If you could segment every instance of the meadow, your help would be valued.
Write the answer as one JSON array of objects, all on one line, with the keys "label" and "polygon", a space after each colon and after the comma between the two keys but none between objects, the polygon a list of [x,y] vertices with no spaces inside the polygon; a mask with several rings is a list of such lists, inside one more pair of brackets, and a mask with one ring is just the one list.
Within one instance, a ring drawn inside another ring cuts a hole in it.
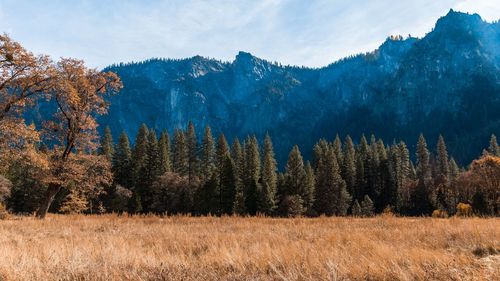
[{"label": "meadow", "polygon": [[0,280],[500,280],[500,220],[496,218],[452,218],[448,219],[426,218],[400,218],[388,216],[369,218],[297,218],[291,219],[255,217],[198,217],[176,216],[171,217],[102,215],[98,216],[70,215],[49,215],[44,221],[28,217],[14,217],[0,222]]}]

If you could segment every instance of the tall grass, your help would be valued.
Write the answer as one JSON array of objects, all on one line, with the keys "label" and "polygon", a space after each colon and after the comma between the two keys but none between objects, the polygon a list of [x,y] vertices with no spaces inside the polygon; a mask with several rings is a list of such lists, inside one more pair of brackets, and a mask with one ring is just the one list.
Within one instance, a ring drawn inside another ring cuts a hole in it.
[{"label": "tall grass", "polygon": [[500,220],[493,218],[448,219],[380,217],[372,218],[338,218],[294,219],[215,217],[121,217],[113,215],[93,216],[58,216],[54,215],[43,221],[28,218],[0,221],[0,280],[500,280]]}]

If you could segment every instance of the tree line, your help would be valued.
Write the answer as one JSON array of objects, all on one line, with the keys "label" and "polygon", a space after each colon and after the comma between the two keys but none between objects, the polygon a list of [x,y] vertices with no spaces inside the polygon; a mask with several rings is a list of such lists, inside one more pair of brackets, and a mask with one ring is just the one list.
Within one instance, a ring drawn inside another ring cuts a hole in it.
[{"label": "tree line", "polygon": [[[425,137],[421,135],[416,146],[415,161],[411,161],[410,152],[403,141],[389,145],[371,135],[370,141],[364,136],[356,143],[347,135],[343,141],[337,136],[332,142],[322,139],[314,147],[313,160],[304,161],[298,146],[293,146],[283,172],[279,172],[275,158],[271,137],[267,134],[261,144],[255,136],[249,136],[241,142],[237,137],[229,144],[223,133],[215,138],[207,125],[200,140],[193,124],[189,122],[185,130],[175,129],[172,137],[165,131],[159,134],[145,125],[141,126],[131,147],[127,134],[123,132],[115,145],[109,127],[105,130],[98,153],[110,161],[114,177],[113,183],[95,198],[94,206],[103,206],[106,211],[136,213],[215,215],[250,215],[287,216],[308,215],[343,216],[347,215],[368,216],[388,211],[404,215],[430,215],[436,210],[450,215],[455,214],[459,203],[469,203],[477,215],[499,215],[499,181],[500,153],[495,135],[491,137],[490,144],[483,157],[473,162],[468,169],[460,168],[447,151],[444,138],[440,135],[435,154],[429,151]],[[76,197],[78,201],[87,202],[92,199]]]}]

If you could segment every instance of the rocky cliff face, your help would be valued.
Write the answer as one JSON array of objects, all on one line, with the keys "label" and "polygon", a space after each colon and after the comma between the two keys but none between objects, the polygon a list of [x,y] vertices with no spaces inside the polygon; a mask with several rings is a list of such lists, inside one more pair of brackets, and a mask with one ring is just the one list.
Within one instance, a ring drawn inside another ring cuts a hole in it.
[{"label": "rocky cliff face", "polygon": [[277,65],[255,57],[248,53],[240,52],[233,62],[222,62],[198,56],[181,60],[153,59],[145,62],[116,65],[106,69],[117,72],[124,82],[124,88],[120,94],[112,98],[109,114],[99,120],[103,127],[109,124],[115,137],[124,129],[133,138],[142,122],[159,130],[183,127],[191,119],[200,133],[205,125],[210,125],[216,134],[222,132],[229,138],[255,134],[261,138],[267,131],[273,138],[279,160],[284,161],[292,145],[298,143],[307,156],[317,138],[350,135],[356,139],[363,133],[373,133],[387,141],[403,139],[411,146],[422,131],[432,145],[440,133],[444,135],[452,154],[464,162],[478,155],[486,144],[491,133],[500,134],[500,23],[485,23],[478,15],[470,15],[451,11],[438,21],[435,28],[422,39],[394,37],[387,39],[376,51],[347,58],[322,68],[315,69]]}]

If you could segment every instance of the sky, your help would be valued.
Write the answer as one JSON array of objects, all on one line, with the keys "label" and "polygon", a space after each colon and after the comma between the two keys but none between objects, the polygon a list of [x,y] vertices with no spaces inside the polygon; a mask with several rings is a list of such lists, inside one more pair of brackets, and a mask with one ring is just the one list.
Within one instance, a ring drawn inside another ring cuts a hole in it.
[{"label": "sky", "polygon": [[154,57],[173,58],[183,58],[199,55],[231,62],[239,51],[249,52],[258,57],[286,64],[313,67],[323,66],[350,55],[374,50],[390,35],[409,35],[421,37],[431,30],[438,18],[445,15],[450,9],[478,14],[487,21],[496,21],[500,19],[500,0],[323,0],[123,0],[0,0],[0,32],[5,32],[29,50],[37,54],[47,54],[56,59],[60,57],[83,58],[90,67],[102,68],[113,63],[139,61]]}]

